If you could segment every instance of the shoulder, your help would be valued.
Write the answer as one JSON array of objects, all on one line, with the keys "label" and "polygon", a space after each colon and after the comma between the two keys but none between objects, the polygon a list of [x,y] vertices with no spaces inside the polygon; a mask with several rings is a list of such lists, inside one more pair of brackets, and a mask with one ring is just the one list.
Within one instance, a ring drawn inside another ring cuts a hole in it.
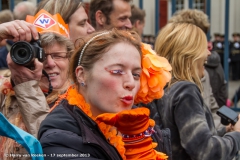
[{"label": "shoulder", "polygon": [[[42,121],[38,135],[39,139],[41,137],[43,133],[50,129],[57,129],[71,131],[80,135],[81,134],[80,129],[76,121],[68,112],[64,107],[64,105],[69,105],[67,101],[68,100],[63,100],[53,111],[48,114],[46,118]],[[74,107],[73,105],[72,107]]]},{"label": "shoulder", "polygon": [[191,82],[187,81],[181,81],[177,82],[173,84],[168,88],[166,88],[166,92],[165,93],[167,94],[169,90],[170,93],[179,94],[187,94],[193,92],[199,92],[200,94],[200,91],[197,85]]},{"label": "shoulder", "polygon": [[187,81],[182,81],[174,83],[171,87],[165,89],[165,92],[163,97],[156,102],[154,103],[157,103],[157,106],[161,105],[164,106],[179,106],[188,104],[192,104],[197,102],[201,104],[203,103],[202,100],[202,96],[200,90],[197,85],[191,82]]},{"label": "shoulder", "polygon": [[59,129],[50,129],[48,130],[42,134],[41,138],[39,139],[41,143],[43,148],[50,146],[53,142],[56,146],[64,146],[68,148],[72,148],[77,145],[72,145],[75,144],[82,144],[82,137],[77,134],[70,131]]}]

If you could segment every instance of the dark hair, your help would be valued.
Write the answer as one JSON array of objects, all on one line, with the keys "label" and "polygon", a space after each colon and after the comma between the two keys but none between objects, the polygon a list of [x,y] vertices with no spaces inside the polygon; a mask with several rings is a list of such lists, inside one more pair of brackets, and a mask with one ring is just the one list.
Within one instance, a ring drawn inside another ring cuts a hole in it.
[{"label": "dark hair", "polygon": [[[95,13],[99,10],[103,13],[106,18],[106,24],[108,25],[110,24],[110,20],[109,16],[114,9],[113,2],[115,0],[91,0],[90,4],[89,13],[90,20],[91,24],[95,29],[96,27],[96,22]],[[129,2],[132,0],[124,0],[123,1]]]},{"label": "dark hair", "polygon": [[145,11],[139,8],[134,5],[131,6],[131,10],[132,16],[130,18],[131,23],[134,24],[137,20],[141,20],[139,21],[144,22],[144,19],[146,15]]},{"label": "dark hair", "polygon": [[[91,70],[95,62],[99,60],[107,51],[110,47],[117,43],[121,42],[125,42],[130,44],[134,46],[139,52],[141,55],[141,46],[140,39],[137,33],[133,31],[129,32],[129,31],[113,29],[111,31],[107,32],[106,31],[96,32],[86,37],[83,41],[87,43],[82,44],[74,53],[71,58],[70,63],[70,75],[75,84],[78,84],[77,79],[75,73],[75,69],[77,68],[80,55],[82,51],[86,44],[88,44],[87,45],[81,56],[82,56],[80,63],[80,64],[84,69],[88,71]],[[90,43],[89,42],[90,39],[92,39]]]}]

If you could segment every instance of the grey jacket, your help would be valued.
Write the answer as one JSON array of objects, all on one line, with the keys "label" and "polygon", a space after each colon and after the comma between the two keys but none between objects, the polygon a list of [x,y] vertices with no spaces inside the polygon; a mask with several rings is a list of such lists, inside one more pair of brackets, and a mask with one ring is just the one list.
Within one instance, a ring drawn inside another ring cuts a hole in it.
[{"label": "grey jacket", "polygon": [[231,160],[236,154],[240,148],[240,132],[232,132],[228,133],[221,137],[217,135],[210,109],[204,104],[200,91],[196,85],[190,82],[186,81],[180,81],[182,82],[177,82],[170,87],[165,89],[165,95],[160,99],[156,100],[149,104],[150,107],[156,107],[162,118],[162,123],[164,127],[170,128],[171,132],[171,140],[172,146],[173,160]]}]

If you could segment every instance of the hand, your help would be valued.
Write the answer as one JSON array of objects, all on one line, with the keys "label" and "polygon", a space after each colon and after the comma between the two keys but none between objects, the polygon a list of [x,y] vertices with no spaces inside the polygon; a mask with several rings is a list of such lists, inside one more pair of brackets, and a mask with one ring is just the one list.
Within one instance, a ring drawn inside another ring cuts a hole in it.
[{"label": "hand", "polygon": [[[141,108],[143,107],[129,110],[122,111],[118,113],[105,113],[98,116],[97,116],[96,120],[110,125],[114,125],[122,134],[133,135],[135,135],[141,133],[146,130],[149,126],[153,127],[156,123],[148,117],[150,112],[147,108]],[[152,140],[151,136],[143,136],[142,138],[142,134],[140,135],[136,135],[140,137],[141,138],[135,137],[123,137],[122,141],[123,139],[125,149],[125,153],[126,159],[149,159],[164,160],[168,158],[166,154],[159,152],[153,149],[156,145]]]},{"label": "hand", "polygon": [[240,115],[238,115],[238,119],[237,123],[233,126],[233,130],[236,131],[240,132]]},{"label": "hand", "polygon": [[37,80],[37,81],[41,79],[42,75],[43,65],[41,62],[39,62],[37,58],[34,61],[34,70],[30,70],[30,69],[24,66],[16,64],[17,63],[13,62],[10,56],[10,52],[9,54],[8,52],[7,59],[8,66],[11,72],[11,78],[13,81],[15,85],[26,82],[32,80]]},{"label": "hand", "polygon": [[155,122],[149,118],[149,115],[150,111],[146,108],[141,107],[139,108],[129,110],[125,110],[118,113],[105,113],[98,116],[97,116],[96,120],[99,121],[103,122],[107,124],[115,126],[121,133],[130,135],[137,134],[141,133],[147,130],[150,125],[151,127],[155,125]]},{"label": "hand", "polygon": [[36,30],[35,26],[29,23],[22,20],[15,20],[13,21],[0,24],[0,41],[4,39],[12,39],[14,42],[19,41],[28,41],[28,42],[32,40],[32,38],[36,40],[39,39],[37,30]]},{"label": "hand", "polygon": [[232,124],[230,122],[230,124],[226,126],[226,132],[230,132],[234,131],[234,128]]}]

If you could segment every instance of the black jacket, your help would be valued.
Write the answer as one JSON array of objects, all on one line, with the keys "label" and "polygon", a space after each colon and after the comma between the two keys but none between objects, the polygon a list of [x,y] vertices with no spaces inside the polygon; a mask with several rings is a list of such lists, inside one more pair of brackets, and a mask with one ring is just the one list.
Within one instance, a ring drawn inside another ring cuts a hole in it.
[{"label": "black jacket", "polygon": [[[159,114],[160,114],[162,122],[155,122],[158,124],[162,123],[163,126],[168,128],[171,130],[171,134],[172,150],[173,160],[229,160],[233,158],[236,154],[240,148],[240,132],[233,132],[225,134],[223,137],[218,136],[215,128],[211,112],[207,106],[205,106],[201,95],[200,91],[196,85],[190,82],[186,81],[180,81],[182,82],[177,82],[170,87],[165,89],[165,93],[163,97],[148,104],[148,107],[153,111],[153,107],[157,108]],[[159,119],[157,113],[151,116],[156,120]]]},{"label": "black jacket", "polygon": [[100,130],[97,124],[81,110],[78,107],[69,105],[67,100],[62,100],[60,104],[51,112],[41,124],[38,136],[41,143],[46,160],[51,159],[51,160],[56,159],[81,159],[94,160],[98,159],[107,160],[120,160],[122,159],[115,147],[110,144]]},{"label": "black jacket", "polygon": [[226,105],[226,103],[228,96],[227,85],[224,74],[224,71],[222,67],[218,53],[214,51],[212,51],[210,56],[208,58],[207,64],[205,64],[205,68],[209,74],[210,83],[211,85],[213,94],[217,102],[219,107],[221,107],[224,105]]}]

